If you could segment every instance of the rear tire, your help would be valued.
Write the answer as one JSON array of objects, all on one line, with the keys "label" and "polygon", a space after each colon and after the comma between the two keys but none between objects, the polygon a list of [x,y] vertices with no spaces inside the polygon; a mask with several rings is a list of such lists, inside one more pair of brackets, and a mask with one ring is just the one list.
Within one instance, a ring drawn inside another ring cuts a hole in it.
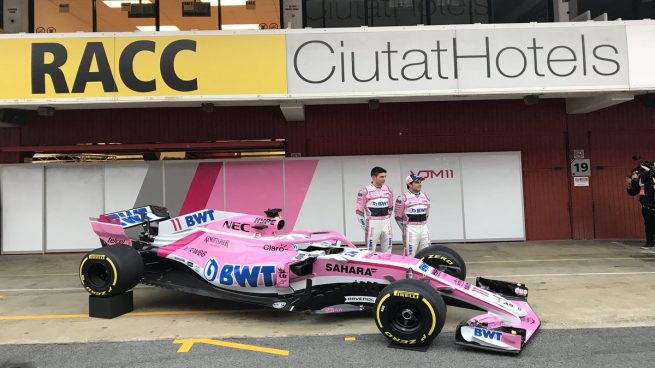
[{"label": "rear tire", "polygon": [[124,245],[113,245],[96,249],[85,255],[80,264],[79,273],[80,281],[89,294],[99,297],[107,297],[117,295],[133,288],[142,278],[144,271],[144,266],[142,258],[138,251],[130,246]]},{"label": "rear tire", "polygon": [[430,266],[441,270],[445,273],[455,277],[461,280],[465,280],[467,273],[466,264],[462,257],[454,250],[445,246],[436,245],[427,247],[418,252],[415,257],[426,263]]},{"label": "rear tire", "polygon": [[414,279],[407,279],[392,283],[383,289],[377,298],[375,309],[375,318],[377,326],[381,333],[394,344],[411,347],[427,346],[442,330],[446,316],[446,306],[441,295],[426,282]]}]

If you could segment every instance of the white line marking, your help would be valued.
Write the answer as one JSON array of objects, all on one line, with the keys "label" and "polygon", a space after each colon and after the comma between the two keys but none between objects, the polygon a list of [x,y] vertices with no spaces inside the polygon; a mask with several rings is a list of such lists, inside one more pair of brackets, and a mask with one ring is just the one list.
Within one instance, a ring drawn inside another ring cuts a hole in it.
[{"label": "white line marking", "polygon": [[[581,273],[543,274],[523,274],[505,275],[483,276],[486,278],[500,278],[523,277],[555,277],[578,276],[599,276],[622,275],[634,275],[655,274],[655,271],[651,272],[618,272],[614,273],[610,272],[606,273]],[[476,277],[471,277],[472,280]]]}]

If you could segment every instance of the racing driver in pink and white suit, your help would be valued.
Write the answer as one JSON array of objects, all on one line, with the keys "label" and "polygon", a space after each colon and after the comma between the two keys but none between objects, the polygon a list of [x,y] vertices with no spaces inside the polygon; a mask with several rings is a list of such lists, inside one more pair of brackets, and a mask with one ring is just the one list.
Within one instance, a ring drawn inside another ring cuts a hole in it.
[{"label": "racing driver in pink and white suit", "polygon": [[356,213],[360,224],[365,231],[365,240],[368,250],[374,251],[379,240],[382,252],[391,253],[392,247],[392,237],[391,222],[390,218],[393,211],[393,194],[391,189],[385,184],[387,173],[385,169],[376,166],[371,171],[371,183],[359,191],[357,195],[356,206]]},{"label": "racing driver in pink and white suit", "polygon": [[414,257],[417,252],[430,245],[430,238],[427,224],[427,220],[430,210],[430,200],[426,194],[421,191],[423,178],[411,173],[405,180],[409,191],[398,197],[395,204],[394,218],[403,232],[404,255]]}]

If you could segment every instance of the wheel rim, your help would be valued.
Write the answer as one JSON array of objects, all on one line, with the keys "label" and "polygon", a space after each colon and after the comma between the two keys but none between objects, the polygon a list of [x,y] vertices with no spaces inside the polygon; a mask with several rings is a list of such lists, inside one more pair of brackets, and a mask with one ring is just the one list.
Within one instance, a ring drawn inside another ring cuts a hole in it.
[{"label": "wheel rim", "polygon": [[109,284],[110,278],[110,272],[108,268],[104,264],[100,263],[93,263],[89,268],[87,272],[87,279],[90,285],[94,289],[102,289],[106,288]]},{"label": "wheel rim", "polygon": [[393,327],[397,330],[407,334],[415,333],[417,331],[422,327],[423,323],[421,319],[421,310],[414,305],[407,303],[402,303],[393,308],[391,316],[391,320]]}]

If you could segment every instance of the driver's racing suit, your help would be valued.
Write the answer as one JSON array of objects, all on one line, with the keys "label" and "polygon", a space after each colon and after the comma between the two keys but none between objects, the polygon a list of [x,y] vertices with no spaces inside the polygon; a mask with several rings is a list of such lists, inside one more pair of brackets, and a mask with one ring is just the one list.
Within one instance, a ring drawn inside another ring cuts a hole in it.
[{"label": "driver's racing suit", "polygon": [[360,224],[365,231],[365,241],[368,249],[374,251],[379,240],[382,252],[391,253],[392,247],[392,234],[390,217],[393,210],[393,195],[392,191],[386,184],[378,188],[370,184],[358,192],[356,204],[356,213]]},{"label": "driver's racing suit", "polygon": [[413,256],[423,248],[430,245],[430,238],[427,224],[427,220],[430,210],[430,201],[426,194],[422,192],[415,194],[407,191],[406,193],[398,197],[395,204],[394,216],[399,226],[403,231],[404,256]]}]

